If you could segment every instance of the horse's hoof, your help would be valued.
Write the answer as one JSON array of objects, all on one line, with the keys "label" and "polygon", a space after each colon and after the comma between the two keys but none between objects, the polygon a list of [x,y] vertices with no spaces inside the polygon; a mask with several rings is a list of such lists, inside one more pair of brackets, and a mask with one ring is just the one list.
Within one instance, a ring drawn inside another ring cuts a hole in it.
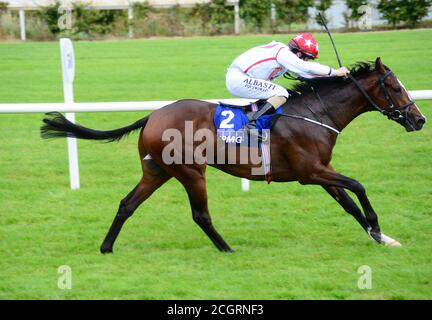
[{"label": "horse's hoof", "polygon": [[384,243],[383,241],[381,232],[379,230],[377,231],[371,230],[373,229],[368,229],[368,233],[371,239],[377,243],[380,244],[380,243]]},{"label": "horse's hoof", "polygon": [[382,242],[385,246],[394,247],[401,247],[402,245],[397,240],[393,239],[392,238],[385,235],[386,234],[381,234],[381,238]]},{"label": "horse's hoof", "polygon": [[107,248],[101,247],[100,250],[101,253],[104,254],[112,254],[113,252],[112,248]]}]

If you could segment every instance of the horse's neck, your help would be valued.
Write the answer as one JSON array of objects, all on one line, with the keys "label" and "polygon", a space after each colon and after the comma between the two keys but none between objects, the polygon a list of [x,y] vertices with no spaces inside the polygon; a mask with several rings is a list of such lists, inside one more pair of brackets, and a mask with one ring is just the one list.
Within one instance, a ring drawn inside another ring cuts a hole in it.
[{"label": "horse's neck", "polygon": [[[334,126],[340,130],[344,129],[348,124],[361,114],[370,110],[368,103],[362,93],[357,88],[354,83],[350,83],[340,90],[338,91],[332,91],[322,95],[324,106],[321,103],[317,102],[320,107],[320,112],[322,116],[327,116]],[[371,85],[364,79],[358,81],[366,91],[369,91]]]}]

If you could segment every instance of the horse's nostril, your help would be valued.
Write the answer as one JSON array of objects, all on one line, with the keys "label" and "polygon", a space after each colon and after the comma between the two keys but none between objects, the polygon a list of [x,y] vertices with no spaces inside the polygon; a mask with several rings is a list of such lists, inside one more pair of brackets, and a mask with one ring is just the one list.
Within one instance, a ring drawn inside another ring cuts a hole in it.
[{"label": "horse's nostril", "polygon": [[421,118],[417,120],[417,124],[420,128],[421,127],[426,123],[426,119],[425,118]]}]

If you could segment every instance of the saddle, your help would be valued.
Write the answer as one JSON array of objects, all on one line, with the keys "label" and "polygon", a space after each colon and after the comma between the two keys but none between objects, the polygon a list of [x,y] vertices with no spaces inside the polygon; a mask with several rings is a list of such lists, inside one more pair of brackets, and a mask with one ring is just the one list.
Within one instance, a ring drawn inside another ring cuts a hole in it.
[{"label": "saddle", "polygon": [[[244,126],[249,123],[253,115],[259,111],[266,103],[266,100],[258,100],[258,101],[248,105],[237,105],[225,104],[220,102],[216,107],[213,121],[216,129],[217,137],[222,140],[225,144],[229,144],[246,145],[252,148],[251,141],[244,132]],[[258,147],[261,151],[263,171],[266,180],[269,184],[271,180],[271,168],[270,143],[259,143],[253,147]],[[277,110],[259,117],[256,121],[256,128],[261,132],[264,130],[270,130],[282,112],[282,108],[278,108]]]},{"label": "saddle", "polygon": [[[222,105],[227,107],[236,109],[240,109],[244,111],[248,117],[254,113],[259,111],[264,105],[264,104],[268,101],[264,99],[260,99],[255,102],[244,105],[237,105],[225,103],[219,101],[219,105]],[[257,108],[257,110],[253,110]]]}]

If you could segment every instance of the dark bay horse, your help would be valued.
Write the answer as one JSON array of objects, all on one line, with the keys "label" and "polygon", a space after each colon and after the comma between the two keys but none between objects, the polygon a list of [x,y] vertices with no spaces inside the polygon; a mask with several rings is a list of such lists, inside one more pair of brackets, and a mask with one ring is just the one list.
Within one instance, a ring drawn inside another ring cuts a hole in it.
[{"label": "dark bay horse", "polygon": [[[45,118],[41,130],[42,138],[61,137],[114,141],[120,139],[133,130],[141,129],[138,144],[139,153],[143,174],[141,179],[134,189],[121,201],[118,211],[100,249],[102,253],[112,252],[114,243],[124,223],[142,203],[156,190],[172,177],[176,178],[186,189],[191,206],[193,219],[202,229],[220,251],[233,251],[213,226],[207,204],[205,172],[207,163],[232,175],[254,180],[265,180],[264,175],[251,174],[252,164],[236,162],[228,164],[213,161],[208,154],[204,154],[206,161],[177,162],[169,163],[164,159],[164,150],[171,141],[163,138],[167,130],[176,129],[181,135],[180,158],[184,160],[187,149],[195,151],[207,142],[214,144],[217,140],[213,120],[215,104],[197,100],[181,100],[162,108],[126,127],[108,131],[100,131],[87,128],[69,122],[60,113],[52,113],[50,117]],[[314,119],[330,127],[342,130],[354,119],[361,114],[368,111],[377,111],[404,126],[407,131],[421,130],[426,120],[398,78],[378,58],[374,63],[359,63],[352,69],[349,79],[335,78],[315,79],[301,83],[293,88],[296,92],[282,108],[284,113]],[[347,212],[353,216],[374,241],[392,246],[400,246],[399,242],[381,233],[377,215],[371,205],[364,188],[359,182],[336,172],[331,166],[332,150],[336,143],[337,133],[325,127],[296,118],[281,116],[274,125],[271,132],[270,149],[272,160],[272,180],[278,182],[298,181],[302,184],[310,184],[321,185],[343,208]],[[192,134],[197,133],[201,129],[210,130],[212,137],[198,141],[186,142],[187,122],[193,123]],[[345,190],[351,191],[358,197],[362,210],[358,207]]]}]

